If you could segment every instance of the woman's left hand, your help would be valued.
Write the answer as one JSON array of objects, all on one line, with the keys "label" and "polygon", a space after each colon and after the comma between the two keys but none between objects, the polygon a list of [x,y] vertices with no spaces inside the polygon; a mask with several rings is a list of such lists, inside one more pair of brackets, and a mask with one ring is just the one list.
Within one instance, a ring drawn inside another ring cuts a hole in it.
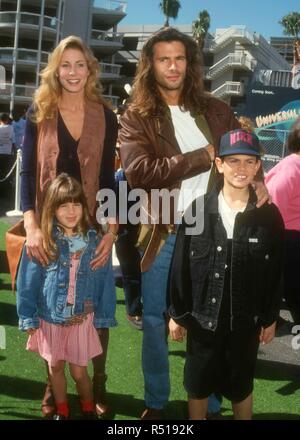
[{"label": "woman's left hand", "polygon": [[256,205],[258,209],[260,207],[263,206],[267,201],[269,204],[272,203],[272,199],[269,193],[267,188],[264,183],[259,181],[256,181],[252,183],[252,186],[256,194],[257,198],[257,203]]},{"label": "woman's left hand", "polygon": [[106,264],[111,255],[112,247],[115,241],[115,239],[114,235],[110,233],[106,233],[102,238],[98,246],[97,246],[95,254],[95,258],[90,263],[92,270],[102,267]]}]

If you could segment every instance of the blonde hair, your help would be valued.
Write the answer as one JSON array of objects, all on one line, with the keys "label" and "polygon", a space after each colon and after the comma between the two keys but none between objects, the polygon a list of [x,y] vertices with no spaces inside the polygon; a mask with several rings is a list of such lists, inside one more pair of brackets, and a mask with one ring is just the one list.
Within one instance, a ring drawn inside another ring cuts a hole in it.
[{"label": "blonde hair", "polygon": [[83,214],[81,219],[76,227],[74,232],[86,234],[90,225],[90,220],[85,197],[81,186],[79,182],[65,173],[62,173],[53,180],[47,190],[43,205],[41,223],[41,229],[43,234],[45,251],[51,259],[57,258],[57,246],[53,237],[53,227],[56,220],[56,211],[62,204],[70,202],[81,203],[83,210]]},{"label": "blonde hair", "polygon": [[101,103],[109,108],[109,105],[102,96],[102,88],[99,77],[100,73],[100,69],[99,62],[92,52],[83,42],[78,36],[69,36],[61,41],[49,56],[48,65],[40,72],[41,83],[34,95],[33,102],[34,114],[32,118],[37,123],[41,122],[46,119],[52,119],[56,110],[59,97],[60,97],[62,90],[57,74],[58,70],[63,54],[66,49],[77,49],[82,52],[86,60],[89,72],[89,75],[85,87],[85,95],[88,100]]},{"label": "blonde hair", "polygon": [[242,129],[248,132],[254,132],[254,125],[251,119],[245,116],[240,116],[238,119],[238,120],[240,124]]}]

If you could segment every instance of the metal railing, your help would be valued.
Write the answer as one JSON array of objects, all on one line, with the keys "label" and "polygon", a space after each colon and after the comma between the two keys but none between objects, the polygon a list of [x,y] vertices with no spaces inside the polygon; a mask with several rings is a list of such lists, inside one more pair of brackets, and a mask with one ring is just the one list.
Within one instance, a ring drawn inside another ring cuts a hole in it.
[{"label": "metal railing", "polygon": [[226,69],[234,66],[238,67],[242,67],[247,69],[253,71],[256,64],[256,60],[252,57],[250,57],[244,53],[231,53],[226,56],[209,68],[209,74],[212,78]]},{"label": "metal railing", "polygon": [[[29,103],[32,99],[33,94],[36,89],[36,86],[32,85],[24,85],[16,84],[15,87],[14,94],[16,98],[20,97],[24,99],[23,100],[27,102],[28,101]],[[12,90],[12,84],[10,83],[5,83],[5,87],[1,92],[1,96],[6,97],[8,96],[10,98]]]},{"label": "metal railing", "polygon": [[127,12],[126,11],[127,6],[127,2],[123,1],[113,0],[94,0],[93,6],[96,8],[102,8],[110,10],[119,11],[123,13]]},{"label": "metal railing", "polygon": [[91,39],[95,40],[99,40],[107,42],[119,43],[122,44],[124,34],[122,33],[114,33],[105,31],[95,30],[97,29],[92,29],[91,34]]},{"label": "metal railing", "polygon": [[272,129],[257,128],[255,131],[260,141],[260,143],[264,151],[262,158],[262,162],[264,171],[267,172],[274,166],[284,157],[286,156],[287,152],[286,146],[287,140],[289,134],[289,130],[276,129]]},{"label": "metal railing", "polygon": [[226,96],[230,96],[234,95],[237,96],[243,96],[244,94],[244,86],[241,82],[227,81],[226,82],[212,92],[213,95],[220,98]]},{"label": "metal railing", "polygon": [[[40,20],[41,14],[22,12],[20,15],[20,25],[31,25],[39,27],[40,25]],[[8,11],[6,12],[0,12],[0,24],[11,24],[15,25],[17,13],[12,11]],[[43,19],[43,26],[47,28],[51,28],[52,30],[56,30],[58,21],[57,17],[45,16],[44,14]]]},{"label": "metal railing", "polygon": [[[17,61],[22,61],[32,63],[37,63],[38,57],[38,52],[37,50],[29,49],[17,49]],[[8,62],[12,63],[13,61],[13,48],[11,47],[0,47],[0,63],[3,62]],[[45,65],[48,61],[48,52],[42,51],[41,54],[41,63],[45,63]]]},{"label": "metal railing", "polygon": [[224,42],[233,38],[242,38],[247,40],[254,45],[255,41],[255,37],[253,32],[248,31],[244,26],[238,27],[240,26],[231,26],[214,40],[215,46],[216,47]]},{"label": "metal railing", "polygon": [[107,75],[107,76],[111,75],[116,76],[120,76],[120,70],[122,66],[118,64],[114,64],[101,62],[100,64],[101,72],[101,76],[103,75]]}]

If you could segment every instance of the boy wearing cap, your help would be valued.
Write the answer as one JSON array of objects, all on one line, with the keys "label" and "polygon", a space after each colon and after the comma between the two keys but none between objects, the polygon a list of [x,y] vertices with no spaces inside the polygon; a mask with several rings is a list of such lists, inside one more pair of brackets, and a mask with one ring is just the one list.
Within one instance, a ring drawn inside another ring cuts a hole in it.
[{"label": "boy wearing cap", "polygon": [[188,395],[189,413],[190,419],[204,419],[207,412],[207,398],[213,392],[219,392],[231,401],[235,419],[252,419],[252,401],[253,381],[259,342],[268,343],[274,338],[276,321],[279,313],[279,289],[282,263],[283,223],[280,213],[274,204],[264,204],[261,208],[256,207],[256,196],[250,184],[253,180],[260,166],[260,148],[258,139],[255,134],[238,129],[223,135],[220,142],[219,155],[215,160],[217,169],[222,176],[210,194],[204,197],[203,230],[195,235],[188,235],[188,226],[184,220],[178,231],[170,275],[169,292],[170,304],[169,313],[171,318],[169,326],[171,338],[180,341],[187,330],[187,353],[184,374],[184,385]]}]

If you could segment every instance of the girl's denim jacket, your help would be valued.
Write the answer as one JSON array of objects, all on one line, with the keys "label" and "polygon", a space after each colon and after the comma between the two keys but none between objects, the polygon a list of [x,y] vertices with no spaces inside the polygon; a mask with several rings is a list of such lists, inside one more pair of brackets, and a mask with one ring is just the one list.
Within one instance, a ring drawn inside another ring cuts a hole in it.
[{"label": "girl's denim jacket", "polygon": [[24,247],[17,278],[17,311],[19,318],[19,330],[25,330],[39,327],[39,318],[54,324],[65,324],[73,316],[85,313],[87,304],[89,305],[89,311],[94,311],[94,324],[97,329],[97,322],[100,318],[102,296],[107,276],[111,275],[109,268],[110,260],[102,267],[95,270],[90,269],[90,261],[94,258],[96,248],[100,240],[95,230],[89,230],[87,234],[87,246],[82,253],[76,275],[75,301],[71,306],[67,304],[69,281],[70,258],[69,245],[67,240],[55,227],[54,232],[55,239],[58,249],[58,257],[55,261],[51,261],[48,266],[44,267],[38,262],[28,258]]}]

